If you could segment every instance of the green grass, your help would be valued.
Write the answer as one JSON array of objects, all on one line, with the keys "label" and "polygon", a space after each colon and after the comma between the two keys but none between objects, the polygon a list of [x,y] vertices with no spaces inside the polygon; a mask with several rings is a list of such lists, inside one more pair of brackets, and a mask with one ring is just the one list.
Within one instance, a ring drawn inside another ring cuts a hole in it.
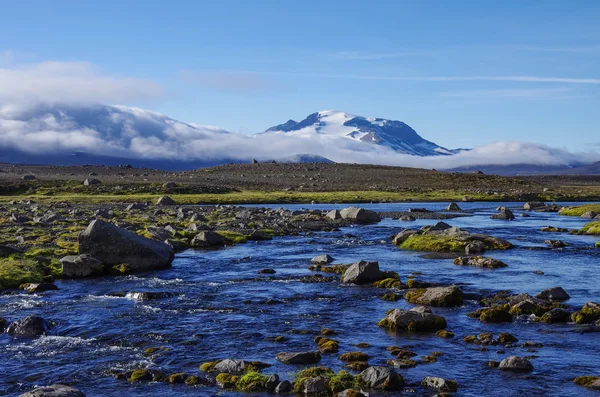
[{"label": "green grass", "polygon": [[49,267],[44,266],[31,259],[20,257],[11,256],[11,257],[0,259],[0,290],[7,289],[17,289],[21,284],[30,283],[39,283],[47,280],[52,277],[60,276],[61,272],[59,263],[52,262]]},{"label": "green grass", "polygon": [[600,213],[600,204],[587,204],[585,205],[577,206],[569,208],[562,209],[559,213],[560,215],[569,216],[580,216],[587,212],[592,211],[598,213]]},{"label": "green grass", "polygon": [[[437,190],[417,193],[412,192],[356,191],[314,192],[258,191],[242,191],[226,193],[186,194],[172,194],[168,195],[178,204],[186,205],[197,204],[242,204],[246,203],[261,204],[309,203],[313,201],[321,203],[355,203],[377,201],[404,201],[408,200],[421,201],[456,201],[467,195],[477,200],[501,200],[503,197],[488,195],[475,195],[465,192],[449,190]],[[0,196],[0,204],[16,199],[33,200],[43,203],[65,202],[76,203],[105,203],[128,202],[148,202],[155,203],[161,194],[140,193],[126,194],[97,194],[76,192],[78,193],[57,193],[50,196],[36,195]]]},{"label": "green grass", "polygon": [[578,232],[578,234],[596,235],[600,235],[600,221],[595,221],[585,224]]},{"label": "green grass", "polygon": [[246,243],[247,241],[247,236],[243,234],[231,231],[216,231],[216,233],[228,239],[234,243],[235,244]]}]

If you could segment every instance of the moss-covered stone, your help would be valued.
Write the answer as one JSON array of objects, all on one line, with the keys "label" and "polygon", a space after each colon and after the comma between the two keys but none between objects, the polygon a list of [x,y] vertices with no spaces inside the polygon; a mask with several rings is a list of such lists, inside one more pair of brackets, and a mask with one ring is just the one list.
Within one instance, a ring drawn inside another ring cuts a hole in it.
[{"label": "moss-covered stone", "polygon": [[206,362],[200,365],[199,370],[203,372],[210,372],[214,371],[215,366],[220,362],[220,360],[216,360],[218,361]]},{"label": "moss-covered stone", "polygon": [[317,336],[314,340],[318,345],[318,349],[321,353],[325,354],[329,354],[336,353],[339,351],[339,341],[325,337]]},{"label": "moss-covered stone", "polygon": [[495,308],[490,308],[482,310],[479,317],[479,321],[486,323],[493,323],[512,322],[513,318],[512,314],[507,311],[500,308],[493,307]]},{"label": "moss-covered stone", "polygon": [[187,376],[185,373],[176,373],[178,374],[173,374],[169,376],[166,378],[166,382],[173,384],[182,384],[186,382]]},{"label": "moss-covered stone", "polygon": [[586,224],[580,229],[576,232],[579,234],[592,235],[600,235],[600,221],[594,221]]},{"label": "moss-covered stone", "polygon": [[440,330],[436,332],[436,336],[447,339],[454,338],[454,336],[455,336],[453,332],[446,330]]},{"label": "moss-covered stone", "polygon": [[593,302],[588,302],[578,311],[574,312],[571,316],[572,321],[578,324],[589,324],[594,322],[600,319],[600,304]]},{"label": "moss-covered stone", "polygon": [[518,342],[518,340],[513,334],[503,332],[498,335],[498,342],[505,344],[506,343],[513,343]]},{"label": "moss-covered stone", "polygon": [[253,392],[264,391],[266,388],[266,384],[269,377],[261,374],[255,371],[251,371],[253,372],[248,372],[239,378],[236,383],[236,388],[241,391],[249,392]]},{"label": "moss-covered stone", "polygon": [[215,380],[220,387],[228,389],[237,387],[236,386],[236,384],[239,379],[239,377],[231,374],[225,373],[221,373],[217,375]]},{"label": "moss-covered stone", "polygon": [[395,278],[385,278],[387,279],[380,280],[373,283],[373,287],[374,286],[378,288],[399,288],[403,285],[402,284],[400,280]]},{"label": "moss-covered stone", "polygon": [[389,292],[391,293],[387,293],[382,296],[382,300],[394,302],[400,300],[402,296],[394,292]]},{"label": "moss-covered stone", "polygon": [[350,362],[357,361],[368,361],[369,357],[366,353],[360,352],[351,352],[347,353],[344,353],[338,358],[342,361]]},{"label": "moss-covered stone", "polygon": [[600,380],[600,377],[596,376],[581,376],[574,379],[573,382],[578,385],[582,386],[586,386],[598,380]]},{"label": "moss-covered stone", "polygon": [[364,361],[356,361],[354,362],[350,362],[344,365],[344,367],[350,369],[354,371],[362,371],[369,367],[370,366],[368,362]]}]

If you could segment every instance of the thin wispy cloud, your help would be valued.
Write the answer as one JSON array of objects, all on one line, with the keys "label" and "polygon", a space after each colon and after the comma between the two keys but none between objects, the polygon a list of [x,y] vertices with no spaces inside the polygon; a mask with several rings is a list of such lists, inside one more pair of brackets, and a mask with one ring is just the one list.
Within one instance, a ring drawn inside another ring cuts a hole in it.
[{"label": "thin wispy cloud", "polygon": [[369,53],[349,51],[339,51],[341,52],[336,52],[331,55],[332,58],[343,60],[377,60],[408,57],[417,56],[423,56],[432,55],[436,53],[435,51],[417,51],[395,52],[389,52]]},{"label": "thin wispy cloud", "polygon": [[570,99],[582,97],[574,93],[574,92],[571,88],[551,88],[547,89],[504,89],[482,90],[472,90],[450,91],[440,92],[440,96],[444,97],[471,98],[479,98],[483,97],[490,98],[505,98],[528,99]]},{"label": "thin wispy cloud", "polygon": [[577,84],[591,84],[596,85],[600,84],[600,78],[582,78],[532,76],[528,75],[520,76],[385,76],[363,75],[329,75],[318,75],[318,77],[340,79],[363,80],[405,81],[441,82],[479,81],[497,81],[514,82],[537,83],[554,83]]},{"label": "thin wispy cloud", "polygon": [[514,47],[515,49],[524,51],[541,52],[573,53],[582,54],[600,54],[600,45],[584,46],[531,46],[526,45]]}]

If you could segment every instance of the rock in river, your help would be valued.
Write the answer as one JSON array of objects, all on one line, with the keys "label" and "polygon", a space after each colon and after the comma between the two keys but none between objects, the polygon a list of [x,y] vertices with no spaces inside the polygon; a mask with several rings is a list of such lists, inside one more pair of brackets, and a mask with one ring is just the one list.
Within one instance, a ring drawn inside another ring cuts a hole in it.
[{"label": "rock in river", "polygon": [[315,257],[311,259],[312,264],[313,263],[322,264],[328,264],[334,261],[334,258],[327,254],[323,254],[321,255],[315,256]]},{"label": "rock in river", "polygon": [[91,222],[87,229],[79,234],[79,254],[88,254],[110,266],[122,264],[127,264],[132,270],[137,271],[156,269],[168,267],[174,259],[174,251],[168,244],[145,238],[117,227],[107,222],[98,219]]},{"label": "rock in river", "polygon": [[533,366],[528,359],[515,356],[511,356],[504,359],[500,362],[498,369],[519,372],[529,372],[533,370]]},{"label": "rock in river", "polygon": [[434,332],[446,328],[447,324],[445,319],[441,316],[435,315],[429,311],[423,310],[419,310],[416,308],[408,311],[400,309],[395,309],[391,312],[383,319],[378,324],[379,326],[390,329],[395,330],[424,331]]},{"label": "rock in river", "polygon": [[464,266],[472,266],[484,268],[497,268],[508,267],[504,262],[490,258],[488,258],[481,256],[471,256],[469,257],[459,257],[454,260],[454,264]]},{"label": "rock in river", "polygon": [[342,283],[359,284],[366,284],[381,280],[388,278],[393,278],[393,276],[398,276],[394,273],[380,271],[378,262],[363,261],[359,261],[350,266],[345,272],[341,281]]},{"label": "rock in river", "polygon": [[102,262],[94,258],[90,255],[85,254],[83,255],[73,255],[64,257],[60,260],[62,267],[62,273],[63,277],[68,278],[87,277],[97,275],[101,275],[103,272],[103,266]]},{"label": "rock in river", "polygon": [[498,214],[491,215],[491,219],[504,220],[514,220],[515,218],[513,213],[510,209],[506,208],[502,208]]},{"label": "rock in river", "polygon": [[559,286],[547,289],[540,292],[536,297],[540,299],[554,301],[565,301],[571,298],[570,296],[562,287]]},{"label": "rock in river", "polygon": [[375,389],[387,390],[391,391],[400,389],[404,385],[404,381],[403,377],[399,375],[391,368],[380,366],[372,366],[360,373],[361,380],[368,385],[368,387]]},{"label": "rock in river", "polygon": [[212,231],[201,231],[194,237],[191,243],[191,246],[197,248],[220,247],[231,241],[219,234]]},{"label": "rock in river", "polygon": [[34,316],[29,316],[22,319],[13,322],[8,326],[7,331],[10,335],[21,337],[32,337],[37,336],[44,335],[48,332],[49,326],[47,321],[40,317]]},{"label": "rock in river", "polygon": [[363,224],[376,223],[381,220],[379,216],[376,212],[355,207],[351,207],[340,210],[340,215],[342,219],[348,220]]},{"label": "rock in river", "polygon": [[440,390],[446,392],[456,392],[458,388],[458,384],[455,380],[451,380],[438,377],[427,376],[422,380],[421,384],[424,386]]},{"label": "rock in river", "polygon": [[304,365],[317,363],[321,360],[321,356],[319,352],[295,352],[291,353],[279,353],[275,359],[285,364],[291,364]]},{"label": "rock in river", "polygon": [[415,289],[409,291],[405,294],[405,298],[409,303],[443,307],[452,307],[461,306],[463,302],[463,294],[461,289],[457,286],[449,286],[447,287],[435,287],[431,288]]},{"label": "rock in river", "polygon": [[77,389],[69,386],[59,384],[55,384],[50,386],[40,387],[35,389],[29,392],[23,393],[18,397],[86,397],[84,393]]}]

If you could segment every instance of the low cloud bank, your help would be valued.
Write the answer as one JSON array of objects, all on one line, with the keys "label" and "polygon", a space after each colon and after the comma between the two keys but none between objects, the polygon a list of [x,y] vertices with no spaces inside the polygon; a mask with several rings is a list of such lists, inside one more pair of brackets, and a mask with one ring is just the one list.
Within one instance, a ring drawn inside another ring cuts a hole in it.
[{"label": "low cloud bank", "polygon": [[449,156],[421,157],[399,154],[388,148],[359,142],[341,137],[318,135],[308,138],[291,137],[281,133],[263,134],[251,136],[224,131],[214,127],[205,127],[176,121],[164,115],[140,109],[121,106],[52,104],[37,104],[33,105],[0,109],[0,148],[17,150],[37,154],[53,154],[80,151],[92,154],[118,157],[148,159],[220,161],[247,161],[253,158],[263,161],[286,159],[298,154],[318,155],[337,162],[378,164],[445,169],[470,166],[527,164],[547,166],[559,166],[594,162],[600,160],[600,155],[596,152],[575,153],[538,144],[514,141],[493,143]]}]

